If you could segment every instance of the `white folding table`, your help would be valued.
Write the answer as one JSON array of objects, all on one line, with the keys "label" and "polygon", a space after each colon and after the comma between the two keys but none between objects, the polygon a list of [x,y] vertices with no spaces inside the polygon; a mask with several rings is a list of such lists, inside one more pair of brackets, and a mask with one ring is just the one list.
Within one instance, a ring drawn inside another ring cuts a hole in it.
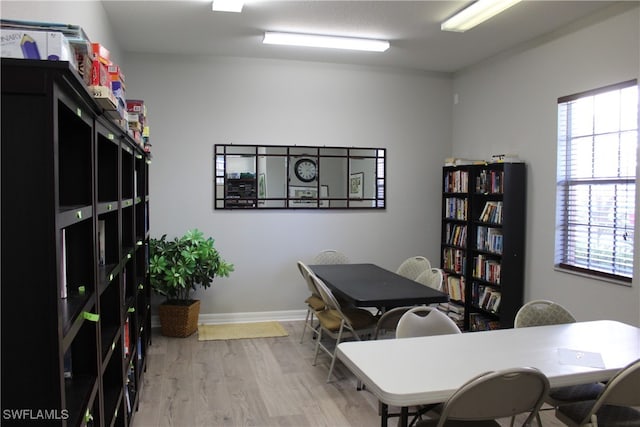
[{"label": "white folding table", "polygon": [[540,369],[549,379],[551,387],[555,387],[609,380],[619,369],[640,358],[640,328],[615,321],[602,320],[565,324],[413,338],[346,342],[339,344],[337,356],[366,386],[379,400],[384,407],[381,425],[386,426],[386,406],[390,405],[402,407],[401,425],[407,425],[407,407],[411,406],[444,402],[466,381],[479,374],[488,371],[527,366]]}]

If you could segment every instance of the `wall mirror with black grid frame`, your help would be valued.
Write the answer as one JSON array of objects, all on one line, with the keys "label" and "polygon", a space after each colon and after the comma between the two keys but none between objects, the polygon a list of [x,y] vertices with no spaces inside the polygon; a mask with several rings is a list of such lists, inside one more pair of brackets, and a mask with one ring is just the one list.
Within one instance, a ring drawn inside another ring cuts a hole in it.
[{"label": "wall mirror with black grid frame", "polygon": [[214,149],[214,209],[386,209],[386,148],[292,146],[280,145],[257,145],[215,144]]}]

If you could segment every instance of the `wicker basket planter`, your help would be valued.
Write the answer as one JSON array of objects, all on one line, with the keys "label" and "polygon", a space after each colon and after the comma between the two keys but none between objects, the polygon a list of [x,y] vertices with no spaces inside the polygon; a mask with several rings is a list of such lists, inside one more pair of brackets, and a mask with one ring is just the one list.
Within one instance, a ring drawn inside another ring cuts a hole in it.
[{"label": "wicker basket planter", "polygon": [[170,337],[187,337],[191,335],[197,330],[200,307],[200,300],[193,300],[190,305],[174,305],[165,303],[159,304],[159,314],[161,326],[161,331],[162,335]]}]

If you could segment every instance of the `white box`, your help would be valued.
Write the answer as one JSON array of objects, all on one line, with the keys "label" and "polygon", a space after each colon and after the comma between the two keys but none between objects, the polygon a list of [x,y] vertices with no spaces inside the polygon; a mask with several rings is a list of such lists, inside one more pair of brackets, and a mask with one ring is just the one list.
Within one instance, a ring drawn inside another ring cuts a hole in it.
[{"label": "white box", "polygon": [[47,55],[46,59],[50,60],[59,61],[67,61],[76,62],[71,60],[72,56],[68,40],[64,36],[61,32],[47,32]]},{"label": "white box", "polygon": [[47,32],[39,31],[33,31],[13,30],[1,29],[0,34],[1,53],[0,56],[10,58],[33,59],[46,59],[47,51]]}]

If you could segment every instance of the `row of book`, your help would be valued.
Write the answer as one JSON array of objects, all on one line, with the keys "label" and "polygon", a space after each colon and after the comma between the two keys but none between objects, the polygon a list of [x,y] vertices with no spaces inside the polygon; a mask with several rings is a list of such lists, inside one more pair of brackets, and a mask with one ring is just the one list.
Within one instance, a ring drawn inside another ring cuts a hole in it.
[{"label": "row of book", "polygon": [[493,287],[474,282],[472,288],[472,301],[474,305],[486,311],[498,314],[501,300],[501,292]]},{"label": "row of book", "polygon": [[453,271],[459,274],[463,274],[466,270],[466,255],[464,251],[459,249],[449,248],[443,248],[443,268],[447,270]]},{"label": "row of book", "polygon": [[479,313],[469,313],[469,325],[471,331],[478,331],[489,330],[500,329],[500,321],[490,318]]},{"label": "row of book", "polygon": [[502,214],[503,202],[501,201],[487,201],[479,217],[479,221],[488,223],[497,224],[502,224],[503,220]]},{"label": "row of book", "polygon": [[503,193],[503,185],[504,173],[503,171],[487,170],[482,170],[476,178],[475,183],[475,192],[478,193],[484,194],[488,193],[493,194],[499,194]]},{"label": "row of book", "polygon": [[445,280],[446,290],[451,300],[463,302],[465,301],[465,278],[461,276],[462,277],[447,275]]},{"label": "row of book", "polygon": [[489,282],[496,284],[500,284],[500,279],[501,265],[498,261],[493,259],[489,259],[483,255],[479,255],[474,257],[473,268],[473,277]]},{"label": "row of book", "polygon": [[457,170],[455,171],[451,171],[446,173],[444,177],[444,187],[443,191],[446,193],[468,193],[468,177],[469,173],[465,170]]},{"label": "row of book", "polygon": [[501,254],[503,249],[503,237],[502,230],[490,227],[481,226],[477,228],[476,239],[476,247],[478,250]]},{"label": "row of book", "polygon": [[462,247],[466,247],[467,230],[467,226],[459,224],[453,224],[447,223],[445,227],[445,244],[452,245]]},{"label": "row of book", "polygon": [[451,302],[437,304],[437,309],[444,313],[455,322],[458,327],[462,330],[464,329],[464,318],[465,310],[464,306]]},{"label": "row of book", "polygon": [[446,198],[444,202],[444,214],[445,218],[451,219],[462,220],[467,220],[468,202],[466,198]]}]

